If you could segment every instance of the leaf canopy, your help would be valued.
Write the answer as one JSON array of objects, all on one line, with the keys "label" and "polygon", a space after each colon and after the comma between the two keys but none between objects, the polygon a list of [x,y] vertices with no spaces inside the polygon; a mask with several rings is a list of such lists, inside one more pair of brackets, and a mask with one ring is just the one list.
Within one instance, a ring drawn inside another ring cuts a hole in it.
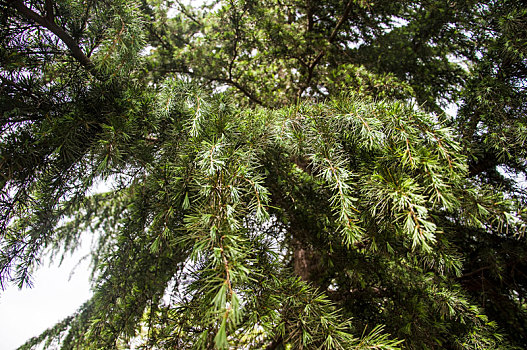
[{"label": "leaf canopy", "polygon": [[[518,1],[358,1],[240,0],[205,2],[197,7],[178,1],[1,0],[0,59],[1,98],[0,141],[0,284],[26,286],[46,252],[59,257],[77,249],[81,236],[92,235],[92,297],[72,316],[22,346],[76,349],[148,348],[333,349],[520,349],[527,345],[526,289],[525,186],[512,175],[525,176],[525,7]],[[443,113],[449,103],[460,107],[455,117]],[[107,192],[93,191],[100,182],[111,185]]]}]

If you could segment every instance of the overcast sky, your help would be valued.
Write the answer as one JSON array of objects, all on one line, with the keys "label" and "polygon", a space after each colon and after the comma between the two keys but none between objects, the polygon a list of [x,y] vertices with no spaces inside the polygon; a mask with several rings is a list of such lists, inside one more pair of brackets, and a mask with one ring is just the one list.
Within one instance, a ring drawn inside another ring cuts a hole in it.
[{"label": "overcast sky", "polygon": [[46,261],[34,275],[34,283],[33,288],[25,288],[20,290],[14,285],[4,291],[0,291],[0,350],[12,350],[23,344],[26,340],[39,334],[59,321],[75,312],[91,295],[88,279],[89,275],[89,261],[85,260],[75,268],[75,273],[70,277],[71,271],[86,251],[85,247],[72,257],[66,258],[59,268],[56,263],[50,266]]}]

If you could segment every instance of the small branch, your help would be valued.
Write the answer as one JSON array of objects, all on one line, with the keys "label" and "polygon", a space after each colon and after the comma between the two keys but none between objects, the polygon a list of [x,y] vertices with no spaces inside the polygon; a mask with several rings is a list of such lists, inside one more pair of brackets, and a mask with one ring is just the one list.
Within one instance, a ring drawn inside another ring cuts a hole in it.
[{"label": "small branch", "polygon": [[422,239],[423,238],[425,237],[424,234],[423,229],[422,229],[420,224],[419,223],[418,218],[414,210],[413,209],[413,204],[410,209],[410,213],[418,231]]},{"label": "small branch", "polygon": [[193,72],[192,72],[185,68],[181,70],[174,70],[174,72],[188,74],[206,79],[213,81],[222,82],[237,88],[241,92],[253,102],[261,106],[266,107],[264,103],[239,83],[230,78],[226,78],[214,77]]},{"label": "small branch", "polygon": [[479,268],[475,270],[462,275],[462,276],[459,277],[459,279],[463,279],[480,273],[491,268],[491,266],[485,266],[480,268]]},{"label": "small branch", "polygon": [[[236,14],[233,13],[231,17],[231,22],[234,24],[235,28],[235,37],[233,42],[232,55],[229,65],[228,72],[229,80],[232,80],[232,72],[234,65],[235,62],[238,56],[238,44],[240,37],[240,31],[239,20],[236,15]],[[233,9],[235,5],[231,2],[231,7],[233,7]]]},{"label": "small branch", "polygon": [[261,106],[265,106],[264,103],[251,93],[245,88],[237,82],[231,79],[214,79],[212,80],[222,81],[235,87],[239,90],[245,95],[252,101],[257,104]]},{"label": "small branch", "polygon": [[230,276],[230,272],[227,259],[224,253],[223,246],[223,244],[221,248],[223,262],[226,273],[226,278],[225,282],[227,285],[228,289],[229,297],[232,297],[233,293],[231,281]]},{"label": "small branch", "polygon": [[185,6],[178,0],[176,0],[176,2],[179,6],[183,14],[189,18],[192,21],[201,27],[203,27],[203,24],[190,13],[189,12]]},{"label": "small branch", "polygon": [[330,42],[328,43],[333,43],[340,28],[344,22],[348,17],[351,10],[351,7],[354,2],[353,0],[350,0],[346,6],[343,15],[337,24],[328,40]]},{"label": "small branch", "polygon": [[84,16],[83,23],[81,27],[82,32],[83,31],[87,28],[89,17],[89,13],[91,9],[93,2],[93,0],[92,1],[88,1],[88,2],[86,5],[85,13]]},{"label": "small branch", "polygon": [[309,66],[309,64],[303,60],[303,58],[299,56],[295,55],[290,55],[288,56],[294,59],[299,62],[301,66],[307,69]]},{"label": "small branch", "polygon": [[313,13],[312,2],[309,0],[308,0],[306,5],[307,9],[306,16],[308,21],[307,30],[309,32],[311,32],[313,30],[314,26]]},{"label": "small branch", "polygon": [[17,53],[21,55],[29,56],[34,55],[56,55],[58,56],[65,55],[65,52],[60,50],[44,49],[42,49],[38,50],[35,49],[31,50],[17,50]]},{"label": "small branch", "polygon": [[279,338],[274,340],[264,349],[267,350],[274,350],[278,348],[282,343],[283,342],[281,337]]},{"label": "small branch", "polygon": [[[160,42],[162,47],[166,50],[170,52],[173,52],[173,48],[168,42],[164,40],[161,36],[155,29],[153,26],[154,25],[149,24],[148,27],[149,30],[152,35],[154,35],[156,39]],[[186,43],[184,44],[189,45],[190,43],[182,38],[179,38]]]},{"label": "small branch", "polygon": [[39,99],[39,96],[36,95],[32,92],[31,91],[20,86],[14,82],[0,75],[0,80],[6,85],[10,86],[18,91],[23,93],[28,96],[37,100]]}]

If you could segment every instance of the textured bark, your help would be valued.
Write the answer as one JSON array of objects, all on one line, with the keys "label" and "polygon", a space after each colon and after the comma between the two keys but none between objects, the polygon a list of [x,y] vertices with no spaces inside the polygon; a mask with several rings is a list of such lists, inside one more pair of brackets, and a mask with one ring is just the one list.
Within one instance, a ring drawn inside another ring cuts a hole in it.
[{"label": "textured bark", "polygon": [[[313,285],[322,289],[326,286],[327,288],[325,269],[322,262],[322,253],[318,250],[314,248],[320,245],[316,242],[317,230],[317,223],[313,221],[313,217],[306,216],[306,213],[299,209],[288,193],[289,188],[283,188],[279,182],[271,181],[266,184],[271,193],[272,206],[278,208],[282,208],[278,215],[285,217],[288,224],[287,230],[290,237],[290,248],[292,255],[292,266],[294,273],[304,281],[312,283]],[[312,170],[307,159],[297,157],[293,157],[287,161],[292,161],[296,166],[309,174],[312,174]],[[280,171],[284,171],[279,162],[272,161],[270,167],[274,166]],[[274,178],[287,177],[287,170],[285,174],[275,174]],[[312,210],[316,210],[318,204],[314,204]]]},{"label": "textured bark", "polygon": [[310,247],[304,244],[296,238],[293,238],[292,244],[293,252],[293,265],[295,274],[299,276],[303,280],[307,282],[311,282],[317,284],[317,280],[320,276],[320,254]]}]

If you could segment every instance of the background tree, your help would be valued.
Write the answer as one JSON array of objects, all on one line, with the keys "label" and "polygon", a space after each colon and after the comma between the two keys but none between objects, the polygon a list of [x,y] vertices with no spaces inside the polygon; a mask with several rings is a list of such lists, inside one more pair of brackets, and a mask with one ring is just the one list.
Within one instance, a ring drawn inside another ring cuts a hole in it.
[{"label": "background tree", "polygon": [[[517,179],[525,175],[526,12],[520,1],[288,1],[218,1],[194,7],[178,1],[37,1],[3,0],[0,55],[2,87],[0,214],[2,218],[0,282],[26,286],[45,249],[59,255],[74,250],[83,231],[93,233],[93,297],[78,312],[22,347],[27,349],[42,342],[60,348],[127,348],[132,341],[146,348],[440,348],[524,348],[527,343],[526,293],[525,190]],[[98,181],[112,182],[112,192],[89,194]],[[442,113],[450,102],[461,107],[454,118]]]}]

